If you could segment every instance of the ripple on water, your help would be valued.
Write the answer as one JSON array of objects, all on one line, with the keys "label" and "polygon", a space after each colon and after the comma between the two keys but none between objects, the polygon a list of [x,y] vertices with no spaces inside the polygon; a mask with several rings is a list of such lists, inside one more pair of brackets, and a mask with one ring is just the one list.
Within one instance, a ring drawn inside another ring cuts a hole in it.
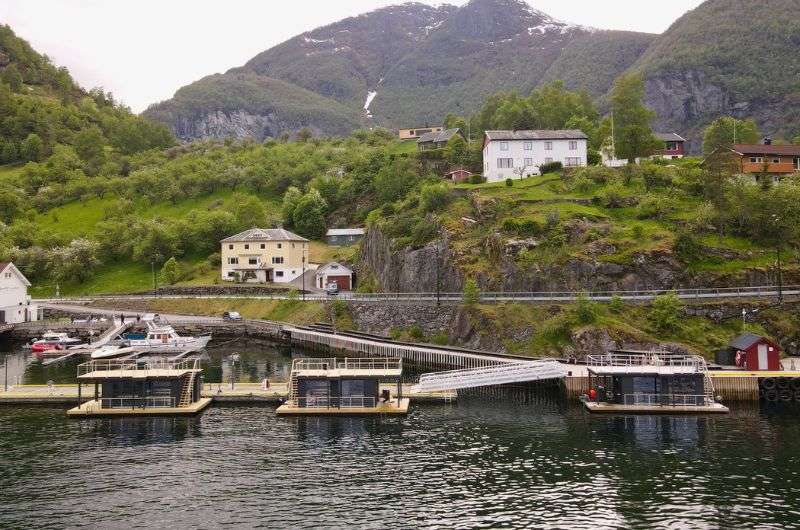
[{"label": "ripple on water", "polygon": [[195,418],[150,418],[68,421],[60,409],[0,409],[0,527],[36,526],[46,528],[81,526],[157,528],[239,526],[339,528],[343,526],[488,528],[529,526],[562,528],[794,526],[800,509],[796,486],[800,469],[800,428],[785,414],[734,413],[724,418],[593,418],[573,409],[538,402],[519,406],[506,402],[484,403],[474,399],[450,406],[418,406],[405,418],[278,418],[271,407],[216,407]]}]

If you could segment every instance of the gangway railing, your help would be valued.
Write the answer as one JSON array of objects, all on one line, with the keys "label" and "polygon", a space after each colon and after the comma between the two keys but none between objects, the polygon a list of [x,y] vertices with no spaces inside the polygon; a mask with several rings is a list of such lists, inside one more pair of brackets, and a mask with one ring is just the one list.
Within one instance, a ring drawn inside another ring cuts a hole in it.
[{"label": "gangway railing", "polygon": [[292,366],[292,371],[316,371],[339,370],[360,370],[389,371],[402,370],[402,359],[398,358],[346,358],[342,359],[332,358],[303,358],[294,360]]},{"label": "gangway railing", "polygon": [[665,352],[652,352],[620,353],[612,352],[607,354],[591,355],[587,355],[587,366],[592,367],[631,367],[635,366],[682,367],[692,368],[700,372],[706,365],[706,361],[701,357],[696,355]]},{"label": "gangway railing", "polygon": [[415,393],[465,389],[514,383],[528,382],[551,379],[559,379],[567,376],[567,370],[562,364],[554,360],[524,361],[470,369],[457,370],[424,374],[420,378],[419,383],[413,386],[411,391]]}]

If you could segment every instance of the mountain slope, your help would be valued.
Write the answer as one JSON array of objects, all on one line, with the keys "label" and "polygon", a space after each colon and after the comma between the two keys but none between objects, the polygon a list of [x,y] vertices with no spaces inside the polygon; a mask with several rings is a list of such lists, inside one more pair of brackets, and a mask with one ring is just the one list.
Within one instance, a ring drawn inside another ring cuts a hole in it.
[{"label": "mountain slope", "polygon": [[[502,88],[528,91],[544,82],[550,69],[571,76],[571,65],[556,63],[573,42],[599,41],[596,49],[607,51],[604,57],[593,56],[592,63],[603,65],[604,73],[591,79],[592,93],[605,93],[615,75],[630,66],[637,58],[647,37],[623,32],[601,32],[560,22],[519,0],[473,0],[461,8],[446,5],[436,8],[415,2],[384,8],[299,35],[254,57],[244,65],[213,79],[215,84],[238,86],[237,76],[248,75],[277,79],[317,94],[341,115],[346,107],[352,118],[334,127],[329,116],[318,116],[316,108],[308,109],[308,125],[322,133],[336,133],[353,125],[353,116],[361,115],[369,93],[377,92],[368,109],[375,118],[364,123],[394,127],[438,121],[448,112],[468,114],[475,110],[486,96]],[[207,117],[228,122],[242,110],[253,121],[262,121],[260,113],[271,112],[280,117],[285,96],[271,86],[242,100],[245,90],[240,87],[231,94],[210,88],[208,78],[178,91],[174,99],[152,106],[145,114],[169,124],[181,138],[214,136],[263,136],[233,125],[208,131]],[[270,127],[272,135],[297,130],[296,124],[287,122],[284,127]],[[271,101],[269,109],[255,102]],[[251,88],[260,82],[248,77]],[[580,71],[575,77],[592,77]]]},{"label": "mountain slope", "polygon": [[740,117],[754,117],[765,132],[788,137],[800,130],[800,75],[800,0],[708,0],[679,19],[652,44],[631,69],[646,75],[647,102],[659,115],[658,125],[666,130],[674,129],[699,135],[698,128],[720,114],[731,114]]}]

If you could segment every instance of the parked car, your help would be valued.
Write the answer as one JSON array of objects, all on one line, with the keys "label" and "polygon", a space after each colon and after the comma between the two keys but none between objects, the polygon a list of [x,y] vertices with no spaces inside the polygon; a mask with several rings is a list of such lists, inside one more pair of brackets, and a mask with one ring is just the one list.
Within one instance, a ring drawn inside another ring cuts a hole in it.
[{"label": "parked car", "polygon": [[339,288],[338,283],[334,282],[332,282],[327,284],[326,289],[325,287],[326,294],[331,295],[337,295],[339,292]]},{"label": "parked car", "polygon": [[238,312],[234,311],[227,311],[225,312],[224,312],[222,317],[224,321],[241,321],[242,319],[241,315]]}]

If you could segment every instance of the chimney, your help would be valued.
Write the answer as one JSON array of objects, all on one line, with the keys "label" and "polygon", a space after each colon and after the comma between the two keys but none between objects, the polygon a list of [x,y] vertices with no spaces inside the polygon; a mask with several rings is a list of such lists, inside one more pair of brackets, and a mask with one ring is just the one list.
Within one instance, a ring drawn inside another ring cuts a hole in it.
[{"label": "chimney", "polygon": [[772,138],[770,137],[765,137],[763,140],[763,145],[772,145]]}]

